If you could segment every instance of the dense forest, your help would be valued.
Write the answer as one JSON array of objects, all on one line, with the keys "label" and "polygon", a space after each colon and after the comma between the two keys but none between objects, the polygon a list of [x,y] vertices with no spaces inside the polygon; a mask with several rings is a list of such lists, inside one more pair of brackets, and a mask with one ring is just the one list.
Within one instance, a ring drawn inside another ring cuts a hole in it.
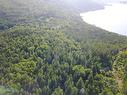
[{"label": "dense forest", "polygon": [[[127,43],[127,37],[112,33],[88,24],[83,22],[79,14],[82,9],[77,7],[78,5],[73,6],[65,0],[32,0],[28,1],[24,0],[0,0],[0,95],[127,95]],[[89,3],[93,5],[92,1],[85,0]],[[86,2],[83,6],[87,6]],[[94,9],[92,5],[90,9]]]}]

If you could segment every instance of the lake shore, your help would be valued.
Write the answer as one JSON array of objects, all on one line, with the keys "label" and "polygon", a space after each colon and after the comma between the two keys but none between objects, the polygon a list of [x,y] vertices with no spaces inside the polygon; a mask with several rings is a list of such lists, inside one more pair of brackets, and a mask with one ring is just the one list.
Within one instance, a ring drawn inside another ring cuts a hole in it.
[{"label": "lake shore", "polygon": [[127,13],[125,12],[127,8],[127,4],[115,3],[111,4],[107,4],[104,8],[105,9],[103,9],[92,11],[85,12],[80,14],[81,18],[82,16],[83,21],[84,21],[89,24],[96,26],[105,30],[113,32],[121,35],[126,35],[127,37],[127,33],[126,29],[127,31],[126,25],[127,27],[127,21],[126,16],[127,18]]}]

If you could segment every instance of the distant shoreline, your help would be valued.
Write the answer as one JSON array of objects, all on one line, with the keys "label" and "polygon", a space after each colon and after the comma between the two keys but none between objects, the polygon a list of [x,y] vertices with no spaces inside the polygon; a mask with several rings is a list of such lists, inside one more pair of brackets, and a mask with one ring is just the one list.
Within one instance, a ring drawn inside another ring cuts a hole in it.
[{"label": "distant shoreline", "polygon": [[[88,23],[89,24],[100,28],[108,31],[113,31],[111,32],[117,33],[122,35],[127,36],[126,29],[126,24],[127,26],[126,21],[127,21],[126,17],[127,13],[122,12],[124,9],[126,12],[127,4],[126,5],[122,3],[111,3],[106,5],[105,4],[105,8],[104,10],[100,9],[100,11],[98,10],[94,11],[90,11],[86,13],[86,12],[80,14],[80,15],[84,22]],[[115,18],[115,15],[118,15],[119,12],[119,16],[123,18],[122,19],[118,17]],[[105,11],[107,11],[106,9],[110,10],[111,9],[111,11],[109,11],[109,13]],[[100,14],[100,12],[102,12],[101,16],[99,16]],[[113,11],[111,8],[113,7]],[[83,19],[85,16],[85,20]],[[115,11],[116,9],[117,11],[117,12]],[[120,7],[123,6],[125,7]],[[110,13],[112,12],[113,14]],[[121,10],[118,10],[119,9]],[[116,23],[113,23],[114,22]]]},{"label": "distant shoreline", "polygon": [[120,1],[121,4],[127,4],[127,1]]}]

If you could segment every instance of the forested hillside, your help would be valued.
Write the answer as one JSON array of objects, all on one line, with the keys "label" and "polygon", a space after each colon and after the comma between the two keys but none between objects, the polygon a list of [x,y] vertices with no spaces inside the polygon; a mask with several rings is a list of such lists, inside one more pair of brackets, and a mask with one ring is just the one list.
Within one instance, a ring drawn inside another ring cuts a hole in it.
[{"label": "forested hillside", "polygon": [[[127,59],[126,55],[127,41],[127,37],[106,31],[96,27],[83,22],[79,14],[79,10],[75,7],[74,8],[68,3],[62,0],[32,0],[28,1],[24,0],[0,0],[0,95],[126,95],[127,91],[126,72],[126,63]],[[118,77],[114,74],[121,75]]]}]

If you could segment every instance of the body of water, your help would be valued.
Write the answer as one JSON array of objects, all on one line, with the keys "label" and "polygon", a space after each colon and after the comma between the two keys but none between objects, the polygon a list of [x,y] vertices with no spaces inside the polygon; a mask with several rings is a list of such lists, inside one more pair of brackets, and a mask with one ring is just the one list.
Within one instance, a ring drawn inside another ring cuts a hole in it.
[{"label": "body of water", "polygon": [[84,21],[88,23],[96,26],[109,31],[117,33],[122,35],[126,35],[127,37],[127,4],[122,4],[117,3],[113,4],[110,4],[106,6],[105,7],[104,9],[95,11],[85,12],[87,13],[82,13],[80,14]]}]

